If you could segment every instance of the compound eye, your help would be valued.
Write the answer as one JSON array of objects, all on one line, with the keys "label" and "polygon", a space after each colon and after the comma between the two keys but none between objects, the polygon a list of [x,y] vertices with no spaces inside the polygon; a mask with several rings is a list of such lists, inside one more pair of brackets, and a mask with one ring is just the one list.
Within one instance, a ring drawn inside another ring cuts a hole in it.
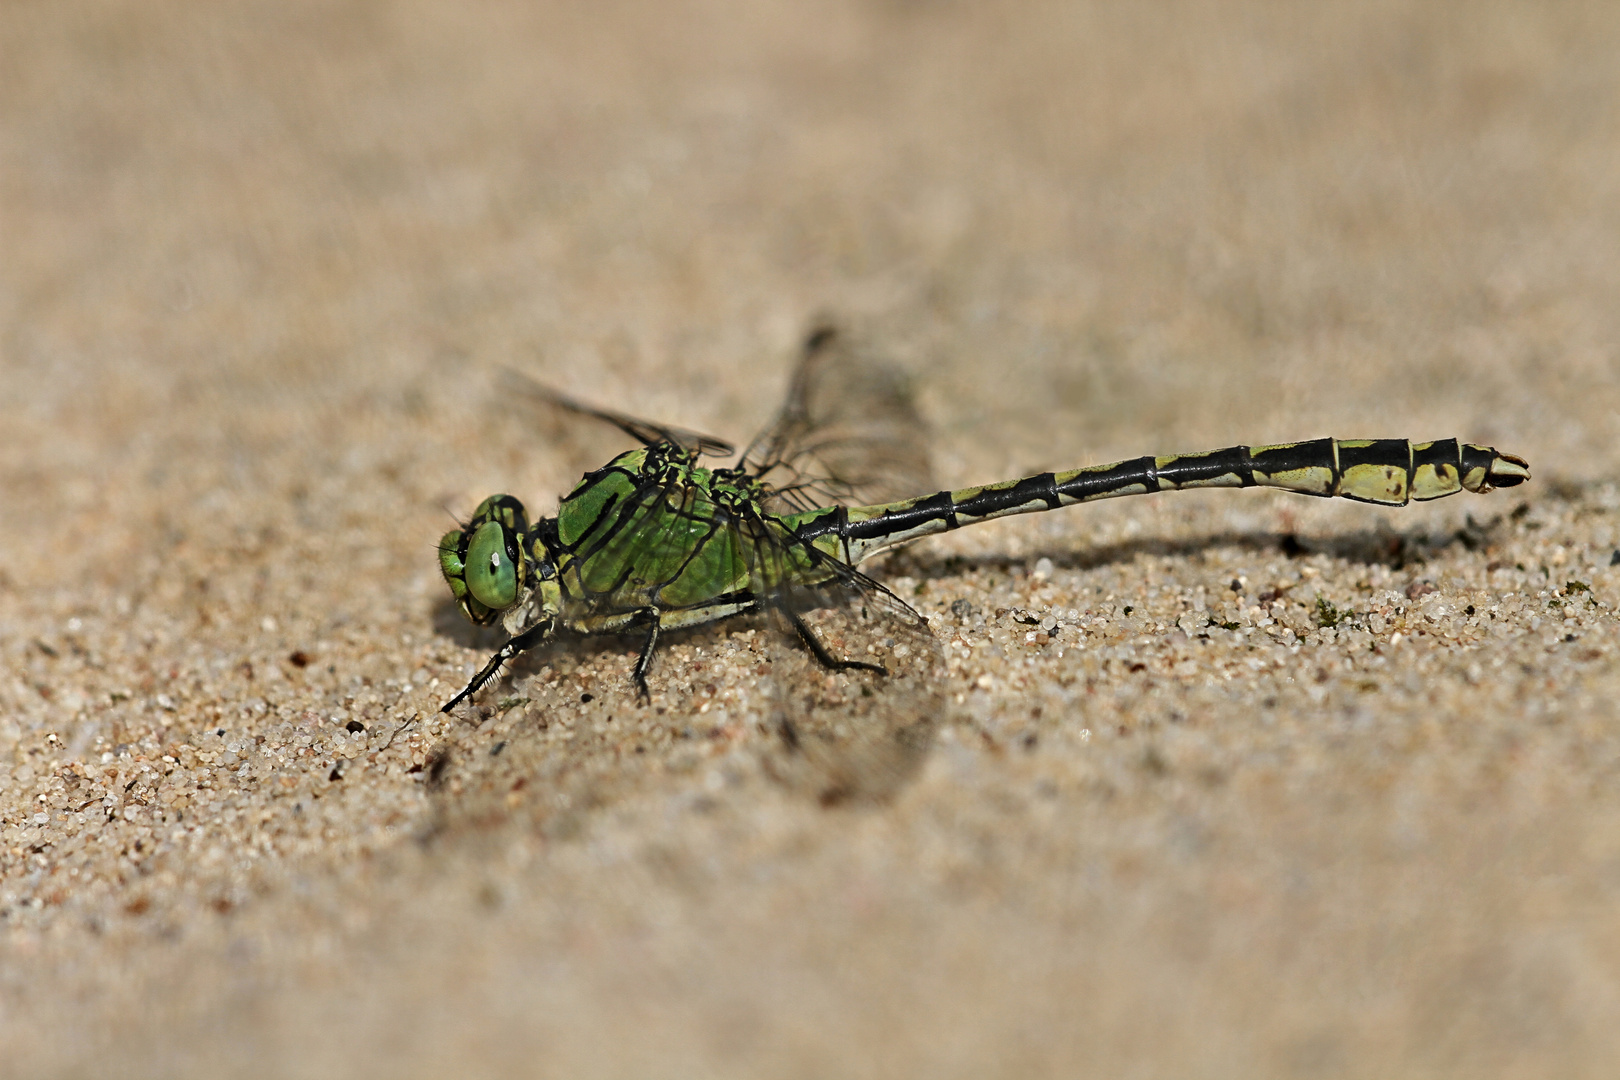
[{"label": "compound eye", "polygon": [[466,550],[464,578],[467,587],[475,600],[491,609],[498,610],[510,607],[517,600],[517,583],[516,570],[508,553],[505,528],[498,521],[487,521],[474,532]]}]

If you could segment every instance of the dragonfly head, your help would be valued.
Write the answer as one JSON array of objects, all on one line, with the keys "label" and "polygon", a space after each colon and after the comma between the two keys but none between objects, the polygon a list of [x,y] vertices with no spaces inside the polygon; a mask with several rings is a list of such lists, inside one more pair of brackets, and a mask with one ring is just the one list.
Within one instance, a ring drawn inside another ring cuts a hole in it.
[{"label": "dragonfly head", "polygon": [[528,569],[522,547],[523,534],[527,531],[527,515],[522,503],[509,495],[495,495],[483,501],[465,527],[446,533],[438,545],[441,571],[464,616],[478,625],[488,625],[498,620],[505,611],[516,605],[525,592]]}]

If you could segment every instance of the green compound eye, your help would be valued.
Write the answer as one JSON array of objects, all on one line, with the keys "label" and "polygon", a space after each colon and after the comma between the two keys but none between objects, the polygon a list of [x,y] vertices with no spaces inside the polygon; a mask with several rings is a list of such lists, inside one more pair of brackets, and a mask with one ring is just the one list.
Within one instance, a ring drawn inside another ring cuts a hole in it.
[{"label": "green compound eye", "polygon": [[460,554],[462,546],[463,532],[459,530],[454,530],[447,533],[442,537],[438,547],[441,570],[447,582],[456,596],[460,598],[466,595],[464,576],[464,566]]},{"label": "green compound eye", "polygon": [[507,552],[505,528],[498,521],[486,521],[475,532],[467,548],[464,573],[465,582],[474,599],[489,608],[498,610],[510,607],[517,600],[517,584],[515,568]]}]

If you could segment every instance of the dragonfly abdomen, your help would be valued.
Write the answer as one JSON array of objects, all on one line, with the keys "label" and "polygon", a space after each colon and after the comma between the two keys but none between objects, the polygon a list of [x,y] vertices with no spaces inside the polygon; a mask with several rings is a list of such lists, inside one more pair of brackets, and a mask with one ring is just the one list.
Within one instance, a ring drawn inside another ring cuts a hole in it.
[{"label": "dragonfly abdomen", "polygon": [[836,536],[840,556],[854,562],[883,547],[993,518],[1042,511],[1099,499],[1205,487],[1272,487],[1323,497],[1341,497],[1386,505],[1431,500],[1466,490],[1482,493],[1528,480],[1528,463],[1490,448],[1448,439],[1416,444],[1406,440],[1337,440],[1326,438],[1272,446],[1235,446],[1209,452],[1141,458],[1058,473],[1046,473],[987,486],[943,492],[903,502],[808,515],[797,530],[800,537],[827,547]]}]

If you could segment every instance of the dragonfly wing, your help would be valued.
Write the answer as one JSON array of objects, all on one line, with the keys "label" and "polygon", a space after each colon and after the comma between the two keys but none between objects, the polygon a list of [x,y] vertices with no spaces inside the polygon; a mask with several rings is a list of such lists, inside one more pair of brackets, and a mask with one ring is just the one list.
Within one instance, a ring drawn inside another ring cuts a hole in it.
[{"label": "dragonfly wing", "polygon": [[825,325],[809,333],[785,403],[773,422],[750,444],[739,465],[775,492],[767,510],[783,513],[838,503],[867,505],[905,499],[935,489],[927,450],[928,430],[917,412],[906,373],[845,332]]},{"label": "dragonfly wing", "polygon": [[878,582],[806,546],[798,550],[779,536],[752,544],[754,590],[770,629],[770,718],[780,740],[765,762],[775,778],[824,802],[879,801],[892,797],[915,773],[925,757],[943,709],[944,668],[942,650],[923,617]]},{"label": "dragonfly wing", "polygon": [[600,421],[611,425],[645,445],[667,442],[711,456],[728,456],[735,452],[734,447],[722,440],[687,429],[660,424],[583,403],[557,390],[511,369],[502,369],[501,378],[502,389],[511,394],[522,396],[563,412]]}]

